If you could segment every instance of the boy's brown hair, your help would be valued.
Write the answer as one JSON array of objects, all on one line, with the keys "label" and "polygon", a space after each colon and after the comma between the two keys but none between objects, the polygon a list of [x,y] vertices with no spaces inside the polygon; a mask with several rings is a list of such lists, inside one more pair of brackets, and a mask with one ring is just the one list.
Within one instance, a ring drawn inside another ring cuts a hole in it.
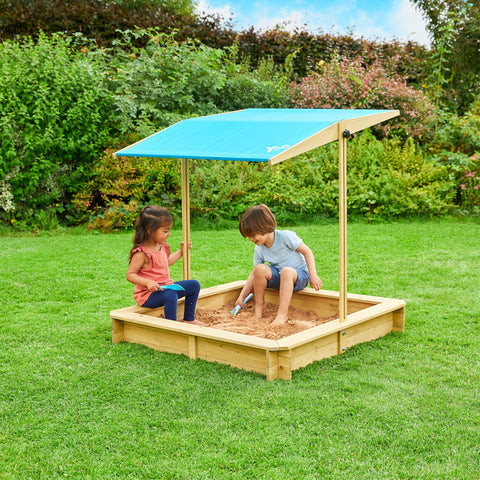
[{"label": "boy's brown hair", "polygon": [[256,234],[267,234],[275,231],[277,224],[273,214],[265,204],[253,206],[246,211],[240,220],[239,225],[239,230],[243,237],[250,237]]}]

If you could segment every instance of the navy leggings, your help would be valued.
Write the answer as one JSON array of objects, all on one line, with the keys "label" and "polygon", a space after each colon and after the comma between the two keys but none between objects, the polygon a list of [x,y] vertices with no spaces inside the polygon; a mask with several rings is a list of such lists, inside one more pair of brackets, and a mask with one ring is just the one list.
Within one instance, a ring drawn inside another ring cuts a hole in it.
[{"label": "navy leggings", "polygon": [[184,320],[187,321],[191,321],[195,320],[195,313],[196,305],[200,289],[200,283],[196,280],[182,280],[184,281],[173,282],[180,285],[184,288],[184,291],[166,289],[162,291],[156,291],[152,293],[141,307],[152,308],[157,308],[163,306],[166,319],[177,320],[177,306],[179,298],[185,297]]}]

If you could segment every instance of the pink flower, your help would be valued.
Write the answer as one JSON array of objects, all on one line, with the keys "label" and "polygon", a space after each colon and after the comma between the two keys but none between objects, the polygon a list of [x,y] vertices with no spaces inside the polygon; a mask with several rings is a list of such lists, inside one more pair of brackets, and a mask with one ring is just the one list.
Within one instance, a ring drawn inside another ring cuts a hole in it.
[{"label": "pink flower", "polygon": [[480,185],[476,185],[475,187],[474,185],[474,190],[478,190],[480,187]]},{"label": "pink flower", "polygon": [[466,190],[466,185],[465,184],[461,184],[460,187],[462,190]]},{"label": "pink flower", "polygon": [[467,177],[472,177],[477,173],[475,172],[471,172],[465,175]]}]

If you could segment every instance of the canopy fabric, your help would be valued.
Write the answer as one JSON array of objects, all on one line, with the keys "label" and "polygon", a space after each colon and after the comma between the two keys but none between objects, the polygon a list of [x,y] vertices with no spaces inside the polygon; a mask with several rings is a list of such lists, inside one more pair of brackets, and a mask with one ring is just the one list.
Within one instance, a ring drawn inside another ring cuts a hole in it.
[{"label": "canopy fabric", "polygon": [[328,109],[247,109],[239,111],[184,120],[165,129],[137,143],[115,153],[120,156],[174,158],[263,162],[276,163],[337,139],[339,121],[352,133],[397,116],[399,110]]}]

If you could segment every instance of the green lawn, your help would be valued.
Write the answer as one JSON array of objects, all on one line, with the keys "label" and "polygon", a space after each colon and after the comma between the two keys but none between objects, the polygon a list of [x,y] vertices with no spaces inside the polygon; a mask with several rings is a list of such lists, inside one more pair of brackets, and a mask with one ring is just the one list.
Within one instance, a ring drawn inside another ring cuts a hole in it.
[{"label": "green lawn", "polygon": [[[111,343],[109,311],[133,304],[132,286],[124,279],[132,234],[70,234],[0,238],[0,283],[2,290],[0,333],[0,479],[315,479],[480,479],[480,222],[468,218],[375,224],[353,223],[348,226],[349,263],[348,292],[404,299],[407,303],[405,333],[397,333],[351,348],[342,355],[313,364],[294,372],[292,381],[267,382],[263,376],[212,363],[154,351],[139,345]],[[205,287],[246,278],[251,266],[253,244],[239,235],[238,230],[200,231],[193,229],[192,274]],[[325,290],[338,290],[338,227],[335,223],[293,227],[314,252]],[[173,279],[181,279],[181,262],[172,268]],[[180,240],[180,230],[174,230],[171,243],[175,248]]]}]

